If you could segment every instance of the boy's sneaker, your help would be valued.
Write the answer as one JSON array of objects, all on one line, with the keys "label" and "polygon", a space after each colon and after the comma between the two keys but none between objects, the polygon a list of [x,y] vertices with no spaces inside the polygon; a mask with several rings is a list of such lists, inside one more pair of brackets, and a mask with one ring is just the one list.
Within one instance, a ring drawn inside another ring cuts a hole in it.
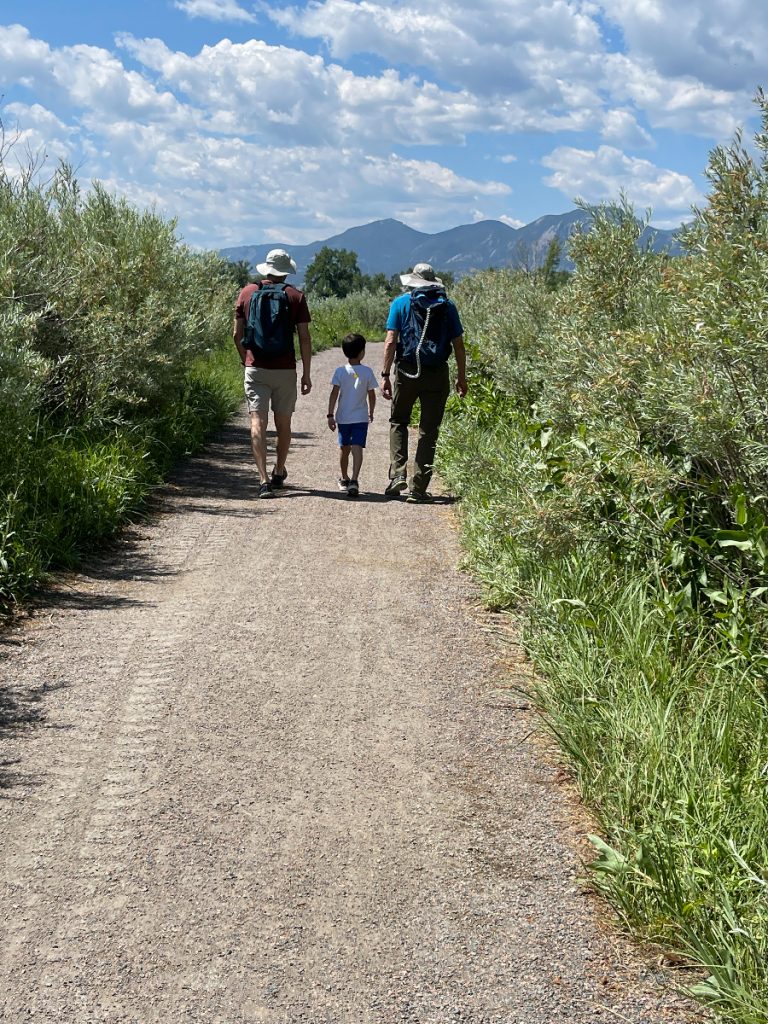
[{"label": "boy's sneaker", "polygon": [[413,490],[406,496],[406,502],[420,504],[429,504],[434,503],[435,500],[433,496],[427,492]]},{"label": "boy's sneaker", "polygon": [[359,493],[359,489],[358,480],[352,479],[348,482],[347,493],[349,497],[357,497]]},{"label": "boy's sneaker", "polygon": [[258,496],[260,498],[269,498],[274,496],[274,494],[271,483],[269,481],[265,481],[259,485]]},{"label": "boy's sneaker", "polygon": [[338,484],[339,490],[343,491],[347,490],[350,484],[350,479],[345,477],[340,477],[338,480]]},{"label": "boy's sneaker", "polygon": [[403,491],[407,489],[407,482],[405,474],[401,473],[395,475],[389,482],[384,491],[385,496],[392,497],[397,497]]},{"label": "boy's sneaker", "polygon": [[274,489],[279,489],[283,487],[288,474],[287,473],[287,469],[284,469],[282,474],[278,474],[274,469],[271,476],[271,487]]}]

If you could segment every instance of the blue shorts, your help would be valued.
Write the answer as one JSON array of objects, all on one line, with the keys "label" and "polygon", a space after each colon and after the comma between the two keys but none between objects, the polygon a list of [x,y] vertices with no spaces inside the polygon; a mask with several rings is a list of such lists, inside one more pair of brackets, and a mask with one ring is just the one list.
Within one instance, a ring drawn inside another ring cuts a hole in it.
[{"label": "blue shorts", "polygon": [[363,423],[338,424],[338,441],[339,447],[350,446],[359,446],[365,449],[368,429],[368,422],[361,422]]}]

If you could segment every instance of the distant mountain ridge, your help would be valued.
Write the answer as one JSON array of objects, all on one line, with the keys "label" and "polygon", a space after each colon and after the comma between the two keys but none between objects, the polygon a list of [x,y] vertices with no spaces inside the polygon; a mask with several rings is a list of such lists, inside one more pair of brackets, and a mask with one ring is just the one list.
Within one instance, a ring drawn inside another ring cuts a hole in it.
[{"label": "distant mountain ridge", "polygon": [[[293,245],[277,240],[263,243],[223,248],[219,254],[233,261],[245,260],[253,267],[273,248],[283,248],[290,252],[298,266],[297,279],[302,280],[307,267],[323,246],[356,252],[360,270],[366,274],[384,273],[388,277],[420,262],[428,262],[437,269],[453,272],[457,278],[488,267],[536,267],[541,265],[553,238],[558,238],[563,246],[575,225],[589,221],[588,213],[577,209],[561,215],[547,215],[517,229],[497,220],[486,220],[459,226],[433,234],[418,231],[395,219],[378,220],[305,245]],[[676,231],[646,228],[641,240],[644,244],[650,237],[653,250],[679,254],[681,250]],[[564,256],[562,266],[567,269],[570,265]]]}]

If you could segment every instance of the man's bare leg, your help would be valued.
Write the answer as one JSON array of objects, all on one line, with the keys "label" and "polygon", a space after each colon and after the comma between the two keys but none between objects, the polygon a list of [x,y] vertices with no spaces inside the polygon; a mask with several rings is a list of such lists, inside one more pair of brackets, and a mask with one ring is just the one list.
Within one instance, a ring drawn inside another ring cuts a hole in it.
[{"label": "man's bare leg", "polygon": [[277,436],[275,474],[280,476],[284,473],[286,462],[290,447],[292,437],[291,428],[292,415],[275,413],[274,417]]},{"label": "man's bare leg", "polygon": [[250,417],[252,451],[260,478],[260,483],[268,482],[267,465],[267,428],[268,416],[252,411]]}]

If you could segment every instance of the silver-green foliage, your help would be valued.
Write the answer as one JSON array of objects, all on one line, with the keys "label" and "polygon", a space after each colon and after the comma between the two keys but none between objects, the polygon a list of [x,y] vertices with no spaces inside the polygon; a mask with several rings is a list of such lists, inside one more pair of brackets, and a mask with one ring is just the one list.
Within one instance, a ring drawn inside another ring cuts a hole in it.
[{"label": "silver-green foliage", "polygon": [[685,234],[687,254],[674,260],[638,247],[641,227],[624,201],[594,209],[592,226],[571,239],[570,253],[577,269],[567,285],[549,294],[538,276],[487,272],[462,283],[456,294],[472,348],[470,393],[464,404],[453,399],[440,450],[442,472],[462,494],[463,527],[472,562],[494,603],[527,610],[526,644],[538,666],[536,696],[571,762],[601,826],[595,876],[628,922],[706,966],[710,978],[694,990],[727,1020],[749,1024],[768,1021],[768,665],[766,637],[768,566],[768,106],[760,95],[764,123],[753,157],[739,139],[713,152],[708,170],[711,194]]},{"label": "silver-green foliage", "polygon": [[333,296],[329,297],[308,296],[312,319],[311,331],[315,350],[322,350],[340,345],[345,335],[351,332],[361,333],[369,340],[378,340],[383,336],[389,304],[389,299],[385,292],[358,291],[341,298]]},{"label": "silver-green foliage", "polygon": [[171,457],[200,442],[204,425],[222,417],[233,401],[232,382],[224,383],[212,357],[228,336],[234,292],[222,262],[212,255],[194,253],[177,241],[174,224],[149,211],[139,211],[95,184],[84,193],[70,168],[63,164],[45,181],[34,164],[18,172],[0,151],[0,446],[5,454],[0,467],[0,605],[10,603],[36,581],[49,563],[72,562],[83,548],[114,531]]}]

